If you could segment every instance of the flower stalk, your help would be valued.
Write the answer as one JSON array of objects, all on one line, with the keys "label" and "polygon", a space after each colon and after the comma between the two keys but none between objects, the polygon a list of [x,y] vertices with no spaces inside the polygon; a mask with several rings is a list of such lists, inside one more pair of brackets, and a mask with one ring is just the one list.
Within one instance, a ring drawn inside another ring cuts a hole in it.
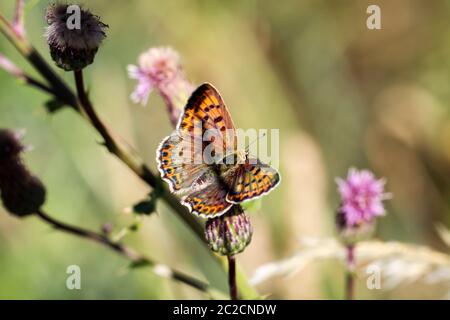
[{"label": "flower stalk", "polygon": [[13,24],[13,28],[16,33],[19,37],[25,37],[24,15],[24,11],[25,1],[23,0],[16,0],[16,4],[14,17]]},{"label": "flower stalk", "polygon": [[375,229],[376,218],[385,214],[383,201],[389,198],[390,194],[384,192],[385,179],[376,179],[373,173],[367,170],[357,170],[352,168],[349,171],[346,179],[337,178],[338,191],[341,199],[341,203],[336,213],[336,225],[339,237],[346,249],[345,299],[350,300],[354,300],[356,263],[354,253],[356,244],[371,237]]},{"label": "flower stalk", "polygon": [[345,289],[346,295],[346,300],[353,300],[354,298],[355,284],[355,274],[356,266],[355,257],[354,253],[355,249],[354,245],[347,245],[346,248],[346,291]]},{"label": "flower stalk", "polygon": [[227,256],[228,260],[228,267],[229,265],[228,276],[229,288],[230,296],[231,300],[238,300],[238,290],[236,282],[236,262],[234,254],[229,256]]}]

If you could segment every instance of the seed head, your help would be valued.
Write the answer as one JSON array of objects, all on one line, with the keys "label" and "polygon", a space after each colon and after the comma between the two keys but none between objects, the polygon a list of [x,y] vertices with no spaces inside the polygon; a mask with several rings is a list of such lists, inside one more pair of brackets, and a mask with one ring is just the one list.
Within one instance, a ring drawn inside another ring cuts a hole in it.
[{"label": "seed head", "polygon": [[105,29],[109,26],[100,21],[100,18],[87,10],[83,10],[79,7],[75,5],[59,4],[53,4],[48,7],[47,12],[45,17],[48,25],[45,35],[50,48],[51,55],[57,66],[67,71],[80,70],[92,63],[100,45],[106,37]]}]

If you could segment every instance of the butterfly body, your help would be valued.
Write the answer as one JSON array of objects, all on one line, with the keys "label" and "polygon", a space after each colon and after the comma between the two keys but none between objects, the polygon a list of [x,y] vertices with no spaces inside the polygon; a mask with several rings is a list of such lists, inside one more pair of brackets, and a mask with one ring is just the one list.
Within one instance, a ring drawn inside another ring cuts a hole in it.
[{"label": "butterfly body", "polygon": [[217,90],[211,84],[203,84],[194,91],[187,103],[176,130],[162,141],[157,151],[158,168],[162,177],[169,185],[171,191],[182,196],[182,203],[189,208],[192,213],[208,218],[219,216],[229,210],[233,204],[240,203],[257,198],[269,192],[279,183],[280,179],[278,172],[271,167],[262,163],[257,159],[250,158],[246,152],[236,149],[237,139],[233,122],[224,102]]}]

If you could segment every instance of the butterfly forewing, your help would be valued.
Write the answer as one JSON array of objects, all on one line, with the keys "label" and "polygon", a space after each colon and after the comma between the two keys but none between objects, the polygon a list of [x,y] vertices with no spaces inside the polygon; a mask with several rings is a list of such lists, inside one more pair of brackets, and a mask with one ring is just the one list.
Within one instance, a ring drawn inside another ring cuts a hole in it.
[{"label": "butterfly forewing", "polygon": [[201,134],[206,143],[204,143],[204,148],[210,142],[213,147],[213,154],[219,159],[229,153],[234,151],[236,147],[236,142],[235,129],[229,112],[222,98],[216,89],[212,85],[205,83],[196,89],[189,99],[186,106],[183,114],[178,125],[178,130],[181,136],[191,136]]}]

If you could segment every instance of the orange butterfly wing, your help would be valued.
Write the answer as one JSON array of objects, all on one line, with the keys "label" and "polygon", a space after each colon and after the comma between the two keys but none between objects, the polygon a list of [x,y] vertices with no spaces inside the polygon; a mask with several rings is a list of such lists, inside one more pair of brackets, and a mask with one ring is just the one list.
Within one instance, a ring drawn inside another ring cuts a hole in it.
[{"label": "orange butterfly wing", "polygon": [[158,169],[162,177],[169,185],[171,192],[183,192],[189,189],[206,171],[210,170],[207,165],[200,162],[196,162],[195,159],[201,156],[202,152],[201,147],[202,142],[200,137],[197,137],[192,140],[190,139],[183,139],[176,131],[164,139],[157,150],[156,154]]},{"label": "orange butterfly wing", "polygon": [[215,173],[210,175],[210,180],[205,188],[200,189],[193,192],[182,199],[182,203],[189,208],[192,213],[208,218],[219,216],[227,211],[233,205],[226,200],[228,191],[224,186],[217,175]]},{"label": "orange butterfly wing", "polygon": [[[217,216],[227,211],[232,205],[226,200],[228,189],[218,178],[215,170],[203,161],[203,152],[206,146],[212,144],[215,153],[219,158],[224,156],[229,148],[236,148],[235,130],[231,117],[225,104],[219,93],[212,85],[205,83],[200,86],[193,92],[186,105],[175,132],[164,139],[157,150],[157,156],[158,168],[163,179],[168,182],[172,192],[185,192],[190,194],[182,198],[182,203],[190,209],[193,213],[207,217]],[[213,130],[214,139],[204,142],[203,137],[206,130]]]},{"label": "orange butterfly wing", "polygon": [[235,128],[230,114],[226,106],[224,101],[217,90],[210,84],[204,83],[193,92],[186,105],[183,114],[177,127],[181,135],[193,136],[204,135],[207,130],[214,137],[210,139],[206,138],[212,143],[215,154],[220,158],[236,149],[236,141]]},{"label": "orange butterfly wing", "polygon": [[235,178],[231,188],[227,195],[227,201],[234,203],[239,203],[255,199],[263,195],[268,193],[278,185],[280,181],[280,175],[276,170],[268,165],[262,163],[256,159],[248,160],[243,164],[240,167],[236,172]]}]

